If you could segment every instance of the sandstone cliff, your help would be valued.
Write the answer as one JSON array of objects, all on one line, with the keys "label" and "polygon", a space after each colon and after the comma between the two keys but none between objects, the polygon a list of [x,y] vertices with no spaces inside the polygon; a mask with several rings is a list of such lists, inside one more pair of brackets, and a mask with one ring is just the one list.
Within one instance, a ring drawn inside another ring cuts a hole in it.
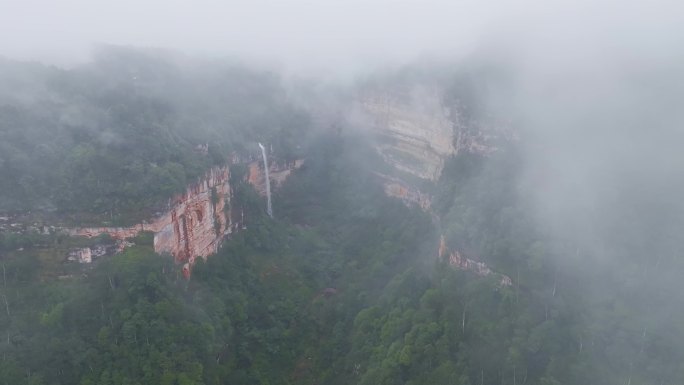
[{"label": "sandstone cliff", "polygon": [[[153,220],[129,227],[90,227],[66,229],[67,234],[74,236],[94,237],[106,233],[119,242],[136,236],[145,231],[154,232],[154,250],[158,253],[170,253],[177,263],[183,263],[185,275],[189,276],[191,267],[197,257],[206,257],[216,252],[225,236],[237,231],[240,227],[239,221],[233,221],[233,212],[231,204],[232,192],[230,184],[230,170],[228,166],[212,168],[195,183],[188,186],[185,192],[170,199],[168,211]],[[293,171],[303,165],[303,159],[288,163],[274,163],[269,167],[271,183],[274,189],[281,185]],[[260,194],[265,194],[265,180],[262,163],[253,160],[248,166],[247,182],[253,185]],[[238,158],[234,156],[232,161],[239,162]]]},{"label": "sandstone cliff", "polygon": [[198,183],[189,186],[185,194],[176,197],[173,203],[173,209],[152,223],[155,225],[154,247],[156,252],[167,252],[173,255],[177,262],[187,262],[192,265],[195,257],[206,257],[216,252],[224,236],[232,232],[231,209],[230,205],[231,197],[231,191],[229,183],[230,173],[228,167],[213,169]]},{"label": "sandstone cliff", "polygon": [[376,138],[376,148],[383,158],[397,169],[428,180],[438,179],[444,166],[445,159],[452,155],[463,152],[487,155],[497,150],[499,142],[515,139],[515,134],[510,128],[510,122],[478,119],[465,119],[459,112],[460,108],[458,102],[448,102],[444,89],[415,85],[400,90],[385,88],[367,88],[362,91],[359,98],[360,109]]},{"label": "sandstone cliff", "polygon": [[449,115],[449,110],[443,106],[439,92],[431,89],[417,88],[401,94],[383,90],[367,90],[362,94],[360,102],[362,109],[367,115],[371,123],[371,128],[376,136],[376,149],[386,161],[397,169],[425,179],[434,180],[438,179],[447,157],[456,153],[454,124]]},{"label": "sandstone cliff", "polygon": [[445,90],[437,86],[426,86],[414,84],[395,88],[377,86],[367,87],[360,92],[358,104],[362,123],[369,127],[374,138],[375,148],[384,160],[399,172],[394,175],[378,174],[382,179],[387,195],[399,198],[407,204],[417,204],[425,210],[430,208],[430,196],[424,191],[419,191],[415,183],[409,183],[403,173],[429,181],[436,181],[440,176],[448,157],[464,152],[486,156],[497,150],[498,146],[501,142],[515,139],[509,122],[495,122],[490,117],[486,122],[470,118],[466,119],[459,112],[461,108],[458,101],[449,101]]},{"label": "sandstone cliff", "polygon": [[93,237],[102,234],[109,234],[113,239],[122,240],[136,236],[143,231],[149,231],[154,233],[154,250],[159,253],[167,252],[174,256],[176,262],[185,264],[185,270],[187,274],[196,257],[206,257],[216,252],[224,236],[232,232],[233,227],[230,203],[231,197],[231,189],[229,184],[230,174],[229,168],[227,166],[212,169],[196,182],[187,187],[186,192],[173,197],[169,204],[171,209],[152,221],[129,227],[102,227],[69,229],[68,234],[75,236]]}]

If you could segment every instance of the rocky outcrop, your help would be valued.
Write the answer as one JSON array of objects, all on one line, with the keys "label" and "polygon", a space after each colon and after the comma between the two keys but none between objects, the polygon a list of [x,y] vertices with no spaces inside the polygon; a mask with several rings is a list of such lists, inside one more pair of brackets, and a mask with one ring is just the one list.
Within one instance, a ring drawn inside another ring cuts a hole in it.
[{"label": "rocky outcrop", "polygon": [[387,195],[401,200],[408,206],[416,205],[425,211],[429,211],[431,204],[431,198],[429,195],[422,192],[400,179],[379,173],[374,173],[381,178],[385,193]]},{"label": "rocky outcrop", "polygon": [[458,269],[474,273],[476,275],[483,277],[494,276],[498,279],[501,286],[512,286],[511,278],[503,274],[496,273],[483,262],[473,260],[465,257],[459,250],[451,251],[447,248],[444,236],[441,235],[438,256],[442,259],[448,258],[448,261],[450,265]]},{"label": "rocky outcrop", "polygon": [[228,166],[212,169],[202,178],[188,187],[185,193],[177,195],[169,201],[170,210],[152,221],[129,227],[102,227],[69,229],[68,233],[73,236],[94,237],[105,233],[117,240],[123,240],[137,236],[141,231],[149,231],[154,233],[154,250],[159,253],[170,253],[178,263],[184,263],[184,271],[187,275],[196,257],[206,257],[216,252],[224,236],[233,232],[233,227],[230,204],[231,192],[229,183],[230,173]]},{"label": "rocky outcrop", "polygon": [[424,179],[434,180],[438,179],[447,157],[456,153],[454,125],[449,115],[449,110],[442,105],[440,94],[437,90],[417,87],[405,93],[400,93],[383,90],[367,90],[362,94],[360,102],[363,111],[369,117],[371,129],[377,138],[376,148],[385,161],[401,171],[406,172]]},{"label": "rocky outcrop", "polygon": [[[269,167],[269,177],[271,184],[271,188],[274,190],[281,186],[294,170],[298,169],[303,165],[304,161],[303,158],[292,162],[270,162]],[[265,173],[264,174],[263,161],[253,161],[248,164],[248,171],[246,176],[248,183],[250,183],[261,196],[265,196],[266,192]]]},{"label": "rocky outcrop", "polygon": [[361,112],[376,138],[376,148],[385,161],[399,170],[421,178],[434,181],[438,179],[448,157],[462,152],[478,154],[485,156],[497,150],[500,143],[517,139],[514,131],[510,129],[512,123],[505,121],[498,121],[493,118],[482,119],[464,118],[460,112],[459,102],[446,102],[445,91],[437,87],[430,87],[419,85],[413,85],[402,88],[376,87],[368,87],[361,92],[359,103]]},{"label": "rocky outcrop", "polygon": [[232,232],[232,218],[230,206],[231,192],[229,183],[230,173],[228,167],[213,169],[198,183],[190,186],[185,193],[175,198],[173,209],[155,221],[154,250],[159,253],[167,252],[173,255],[177,262],[185,262],[191,267],[196,257],[206,257],[216,252],[224,236]]},{"label": "rocky outcrop", "polygon": [[79,263],[92,263],[92,255],[91,250],[88,246],[84,248],[79,248],[69,251],[68,261],[75,261]]},{"label": "rocky outcrop", "polygon": [[[67,233],[72,236],[92,237],[107,234],[117,241],[117,245],[129,245],[126,240],[137,236],[142,232],[154,232],[154,250],[158,253],[168,253],[174,256],[176,262],[183,264],[184,275],[189,276],[191,267],[197,257],[205,258],[217,251],[224,237],[242,228],[240,217],[234,222],[231,204],[230,170],[228,166],[212,169],[196,182],[187,187],[185,192],[174,197],[169,202],[169,210],[151,221],[128,227],[89,227],[66,229]],[[276,188],[283,183],[292,172],[303,164],[303,159],[288,163],[274,163],[269,167],[271,183]],[[248,164],[247,180],[261,194],[265,194],[265,181],[263,168],[258,161],[253,161]],[[74,260],[86,260],[78,255],[74,254]],[[234,162],[238,162],[237,156],[233,155]]]},{"label": "rocky outcrop", "polygon": [[445,91],[437,85],[427,86],[416,84],[405,84],[401,86],[386,86],[376,85],[368,86],[360,92],[358,106],[361,113],[354,116],[360,121],[356,122],[371,128],[376,149],[383,159],[398,172],[386,172],[378,175],[382,180],[385,192],[389,196],[398,198],[408,205],[416,204],[424,210],[429,211],[431,199],[430,195],[420,189],[426,186],[422,183],[415,183],[415,177],[435,182],[440,176],[448,157],[461,153],[469,153],[487,156],[496,151],[501,143],[517,139],[510,127],[510,122],[495,122],[493,118],[488,118],[487,122],[470,117],[466,119],[459,111],[463,111],[458,101],[446,102]]}]

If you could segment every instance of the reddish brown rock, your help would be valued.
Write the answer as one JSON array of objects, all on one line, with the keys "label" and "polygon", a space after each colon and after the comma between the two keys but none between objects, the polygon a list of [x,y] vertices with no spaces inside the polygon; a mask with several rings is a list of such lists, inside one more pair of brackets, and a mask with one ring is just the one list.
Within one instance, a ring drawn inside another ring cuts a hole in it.
[{"label": "reddish brown rock", "polygon": [[103,234],[109,234],[113,239],[122,240],[136,236],[142,231],[150,231],[154,233],[154,250],[159,253],[167,252],[174,256],[177,262],[186,264],[187,275],[196,257],[205,257],[216,252],[224,236],[232,232],[232,225],[230,207],[231,191],[229,183],[230,174],[228,166],[212,169],[196,183],[189,186],[185,193],[175,196],[170,203],[172,208],[162,216],[150,222],[128,227],[110,227],[78,228],[68,230],[69,235],[91,237]]},{"label": "reddish brown rock", "polygon": [[[126,245],[125,240],[136,236],[143,231],[154,232],[154,250],[158,253],[168,253],[174,256],[175,262],[183,264],[183,274],[189,278],[191,268],[197,257],[206,257],[216,252],[225,236],[239,228],[239,223],[234,224],[232,220],[230,175],[229,166],[212,169],[195,183],[188,186],[187,191],[174,197],[169,201],[170,210],[152,221],[129,227],[93,227],[68,229],[67,234],[74,236],[94,237],[105,233],[122,242],[116,244]],[[270,165],[271,182],[275,189],[283,183],[293,170],[300,168],[304,160],[298,160],[290,163]],[[265,180],[259,162],[255,161],[248,164],[247,181],[255,187],[260,194],[265,194]]]},{"label": "reddish brown rock", "polygon": [[392,89],[374,88],[364,89],[360,96],[360,112],[369,121],[372,132],[380,139],[376,143],[376,149],[385,161],[399,170],[427,180],[437,180],[444,166],[446,158],[456,153],[454,145],[455,133],[454,125],[449,115],[449,109],[443,106],[441,91],[433,88],[415,87],[401,91]]},{"label": "reddish brown rock", "polygon": [[394,197],[402,200],[407,206],[418,205],[423,211],[430,211],[431,203],[431,198],[429,195],[422,192],[400,179],[376,172],[375,174],[381,178],[382,180],[384,191],[387,196]]},{"label": "reddish brown rock", "polygon": [[224,236],[232,231],[230,209],[231,192],[229,182],[230,175],[228,167],[212,169],[199,183],[190,186],[185,193],[176,197],[173,203],[173,209],[152,223],[154,234],[154,247],[156,252],[167,252],[173,255],[177,262],[187,262],[192,266],[196,257],[206,257],[216,252]]},{"label": "reddish brown rock", "polygon": [[483,262],[476,261],[465,257],[462,253],[457,250],[453,251],[449,251],[446,244],[443,234],[440,239],[440,244],[438,254],[439,258],[445,258],[448,256],[450,265],[461,270],[468,271],[482,277],[494,275],[498,278],[501,286],[511,286],[512,284],[511,278],[503,274],[497,273],[492,270]]},{"label": "reddish brown rock", "polygon": [[247,180],[261,195],[265,194],[265,179],[264,175],[263,168],[258,161],[254,161],[248,164]]},{"label": "reddish brown rock", "polygon": [[[278,163],[274,162],[269,164],[269,174],[272,191],[280,187],[293,171],[300,168],[304,162],[303,158],[292,162],[284,163]],[[266,192],[265,175],[263,167],[263,162],[259,161],[254,161],[248,164],[248,172],[246,176],[248,183],[250,183],[260,195],[265,196]]]}]

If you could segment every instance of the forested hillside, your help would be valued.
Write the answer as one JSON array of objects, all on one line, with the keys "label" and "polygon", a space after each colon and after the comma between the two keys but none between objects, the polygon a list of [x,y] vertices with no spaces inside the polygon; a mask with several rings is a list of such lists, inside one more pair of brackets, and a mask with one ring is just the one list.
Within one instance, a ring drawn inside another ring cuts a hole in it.
[{"label": "forested hillside", "polygon": [[271,73],[248,69],[237,64],[184,57],[170,52],[112,47],[101,47],[91,63],[66,70],[37,64],[0,60],[0,177],[3,181],[0,191],[0,212],[27,210],[59,211],[64,215],[84,214],[77,221],[98,223],[102,221],[129,224],[147,217],[211,166],[226,163],[232,153],[245,156],[257,140],[275,143],[279,158],[290,159],[298,156],[298,140],[308,131],[308,118],[290,103],[278,77]]},{"label": "forested hillside", "polygon": [[[637,137],[643,157],[606,156],[605,137],[631,151],[636,145],[611,130],[589,125],[551,142],[525,125],[534,120],[516,115],[516,135],[505,136],[497,129],[504,111],[486,104],[502,73],[439,70],[429,87],[443,83],[445,94],[404,92],[399,103],[382,105],[387,128],[415,128],[431,119],[425,110],[437,110],[439,128],[459,128],[413,137],[400,130],[371,131],[348,104],[340,104],[339,111],[353,111],[330,126],[316,113],[315,103],[302,110],[278,76],[222,62],[187,58],[170,53],[107,47],[89,64],[68,70],[4,60],[0,64],[0,213],[36,213],[70,224],[130,224],[148,217],[210,167],[255,154],[255,142],[271,143],[269,154],[280,161],[306,159],[273,194],[274,218],[265,213],[265,200],[245,178],[245,164],[231,166],[229,204],[241,218],[233,232],[208,231],[224,242],[216,254],[197,261],[188,280],[170,254],[155,255],[152,234],[140,233],[126,250],[85,265],[65,262],[67,248],[97,241],[78,239],[59,232],[16,234],[0,233],[0,384],[282,384],[629,385],[676,384],[684,381],[684,335],[680,277],[684,274],[682,258],[681,180],[666,167],[678,143],[649,148],[658,141],[645,134]],[[432,151],[430,139],[466,142],[471,134],[469,145],[447,142],[434,159],[434,180],[410,174],[421,167],[393,170],[388,158],[401,167]],[[387,73],[376,85],[398,84],[403,93],[413,82],[428,82],[430,71],[416,75],[408,70],[395,79]],[[385,182],[404,178],[396,196],[404,199],[414,187],[430,199],[428,206],[390,197]],[[478,274],[448,260],[450,251],[489,268],[495,274]],[[353,92],[345,89],[325,102],[344,100]],[[378,150],[377,138],[382,137],[385,152]],[[417,100],[419,114],[408,108]]]},{"label": "forested hillside", "polygon": [[[39,278],[40,262],[26,258],[3,260],[5,310],[0,317],[3,337],[0,383],[61,384],[211,384],[230,383],[253,384],[590,384],[652,383],[655,378],[665,382],[680,378],[678,341],[682,335],[674,328],[651,329],[640,300],[609,292],[589,298],[593,279],[601,283],[625,272],[566,267],[555,258],[570,252],[535,228],[515,197],[515,152],[504,152],[492,159],[457,157],[450,161],[438,186],[443,228],[450,238],[513,278],[513,286],[501,286],[499,281],[460,271],[435,258],[439,235],[430,215],[384,196],[381,186],[366,165],[378,156],[353,133],[319,139],[305,166],[275,195],[277,221],[265,216],[262,202],[247,185],[237,188],[239,201],[245,205],[249,228],[230,239],[218,254],[196,265],[190,282],[183,279],[169,257],[155,255],[144,243],[99,264],[81,278],[43,282]],[[618,279],[615,289],[628,287]]]}]

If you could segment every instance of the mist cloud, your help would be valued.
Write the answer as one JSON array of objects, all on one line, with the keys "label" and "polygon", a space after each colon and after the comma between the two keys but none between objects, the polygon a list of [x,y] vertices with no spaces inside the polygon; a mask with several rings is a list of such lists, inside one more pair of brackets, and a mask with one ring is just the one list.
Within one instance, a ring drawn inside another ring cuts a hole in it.
[{"label": "mist cloud", "polygon": [[684,120],[679,104],[684,86],[682,73],[684,36],[680,22],[684,7],[675,1],[638,2],[634,1],[419,1],[316,1],[304,0],[270,1],[101,1],[70,0],[60,1],[29,0],[4,3],[0,17],[0,54],[13,58],[38,60],[65,65],[89,60],[93,45],[101,43],[166,48],[210,56],[230,56],[306,76],[348,79],[371,70],[408,63],[439,62],[442,69],[461,65],[498,67],[507,74],[507,84],[493,84],[488,93],[488,106],[527,133],[528,183],[536,185],[540,209],[549,220],[575,218],[579,224],[590,220],[573,214],[588,212],[636,181],[666,191],[679,192],[677,163],[681,163],[678,144],[684,139],[680,128]]},{"label": "mist cloud", "polygon": [[405,60],[426,54],[442,54],[465,50],[485,30],[484,25],[503,15],[510,6],[506,2],[452,1],[435,0],[423,1],[360,0],[342,1],[289,0],[285,1],[215,1],[209,0],[191,1],[102,1],[68,0],[57,2],[41,0],[7,2],[0,14],[0,53],[11,57],[69,63],[86,60],[91,44],[98,43],[172,48],[189,52],[248,57],[299,71],[317,71],[323,73],[357,70],[361,67]]}]

